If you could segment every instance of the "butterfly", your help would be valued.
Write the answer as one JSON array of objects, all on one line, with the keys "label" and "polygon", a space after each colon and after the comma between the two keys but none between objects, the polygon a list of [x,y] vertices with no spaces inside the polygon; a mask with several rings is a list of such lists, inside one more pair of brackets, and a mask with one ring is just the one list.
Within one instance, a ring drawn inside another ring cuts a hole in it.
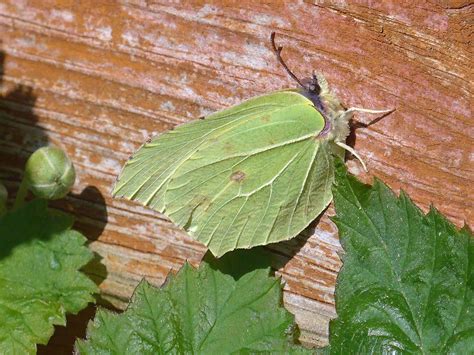
[{"label": "butterfly", "polygon": [[282,48],[275,45],[275,33],[271,33],[271,44],[279,62],[300,87],[296,89],[286,89],[255,97],[234,106],[209,115],[203,119],[184,124],[155,137],[145,144],[126,162],[113,190],[115,196],[134,200],[162,213],[196,239],[205,244],[216,257],[238,248],[249,248],[294,238],[329,205],[332,199],[331,189],[334,179],[334,157],[343,158],[347,149],[365,165],[356,151],[345,143],[350,131],[349,122],[355,112],[386,114],[392,110],[371,110],[353,107],[346,110],[330,90],[327,82],[322,75],[313,73],[311,78],[301,81],[289,69],[281,57]]}]

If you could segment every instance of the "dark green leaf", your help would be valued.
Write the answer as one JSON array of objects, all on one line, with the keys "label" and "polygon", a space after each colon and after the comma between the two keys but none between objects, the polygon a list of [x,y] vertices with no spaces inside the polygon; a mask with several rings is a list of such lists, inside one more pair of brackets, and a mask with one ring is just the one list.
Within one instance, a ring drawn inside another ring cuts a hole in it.
[{"label": "dark green leaf", "polygon": [[341,243],[345,251],[342,268],[339,274],[336,289],[336,306],[338,318],[332,321],[330,327],[330,353],[378,353],[401,352],[426,353],[474,352],[474,239],[467,229],[459,231],[433,208],[425,216],[402,191],[398,199],[388,187],[377,180],[372,187],[362,184],[348,174],[344,166],[338,162],[334,195],[337,216],[334,220],[338,227]]},{"label": "dark green leaf", "polygon": [[96,285],[78,270],[92,258],[92,253],[84,245],[86,239],[78,232],[71,230],[72,218],[64,213],[48,209],[45,201],[38,200],[28,204],[17,210],[6,214],[0,218],[0,354],[14,354],[35,353],[36,344],[46,344],[54,330],[54,325],[65,325],[65,313],[77,313],[89,303],[94,301],[92,294],[97,291]]},{"label": "dark green leaf", "polygon": [[[76,347],[79,352],[85,354],[162,354],[175,353],[214,354],[272,352],[303,352],[307,350],[294,344],[295,328],[293,316],[281,306],[282,294],[280,280],[268,275],[269,270],[247,253],[239,252],[239,256],[248,255],[240,259],[228,254],[218,261],[208,257],[197,270],[186,264],[176,276],[169,277],[166,284],[160,289],[156,289],[143,280],[138,287],[127,310],[122,314],[115,314],[109,311],[99,310],[94,321],[89,324],[87,340],[77,342]],[[238,266],[238,259],[241,265],[249,262],[257,268],[249,272]]]}]

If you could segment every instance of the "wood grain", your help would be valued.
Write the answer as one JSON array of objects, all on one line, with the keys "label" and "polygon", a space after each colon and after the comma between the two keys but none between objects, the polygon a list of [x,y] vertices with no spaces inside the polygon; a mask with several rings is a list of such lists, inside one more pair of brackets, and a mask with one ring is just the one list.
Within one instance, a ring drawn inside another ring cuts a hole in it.
[{"label": "wood grain", "polygon": [[[371,171],[363,175],[358,162],[348,161],[351,171],[367,182],[375,175],[395,190],[404,189],[424,211],[432,203],[456,225],[473,222],[473,143],[472,98],[473,86],[472,55],[474,8],[470,1],[366,1],[347,0],[279,1],[69,1],[32,1],[0,0],[0,47],[2,54],[0,117],[0,177],[13,195],[18,185],[25,160],[37,147],[50,143],[64,148],[74,161],[78,177],[73,193],[57,206],[77,215],[77,227],[89,237],[97,258],[86,271],[100,283],[103,301],[120,308],[124,307],[135,285],[144,277],[157,285],[161,284],[168,273],[177,271],[186,260],[197,266],[206,249],[159,214],[130,202],[112,199],[110,193],[115,179],[126,159],[147,137],[259,94],[295,85],[278,64],[270,48],[269,35],[275,30],[289,65],[301,77],[310,75],[313,69],[323,73],[345,105],[372,108],[397,108],[394,113],[368,128],[358,130],[352,140]],[[328,321],[335,316],[333,293],[337,272],[341,265],[338,255],[341,251],[335,226],[327,219],[330,210],[304,234],[291,241],[268,246],[274,257],[274,267],[285,282],[284,301],[301,328],[301,341],[309,346],[327,343]],[[47,349],[67,353],[71,349],[53,340]],[[361,121],[368,122],[370,117],[357,116]]]}]

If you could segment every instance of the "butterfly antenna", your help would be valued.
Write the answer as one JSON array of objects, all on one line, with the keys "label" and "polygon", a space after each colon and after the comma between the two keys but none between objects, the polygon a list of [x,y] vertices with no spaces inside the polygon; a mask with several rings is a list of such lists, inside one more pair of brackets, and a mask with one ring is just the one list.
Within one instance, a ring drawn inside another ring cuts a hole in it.
[{"label": "butterfly antenna", "polygon": [[396,110],[397,109],[379,110],[368,109],[356,107],[352,107],[348,109],[342,114],[346,117],[347,117],[351,118],[353,113],[356,112],[374,114],[381,114],[381,116],[376,118],[368,123],[364,123],[360,121],[357,120],[355,125],[354,126],[355,128],[359,128],[361,127],[365,128],[370,126],[376,123],[388,115]]},{"label": "butterfly antenna", "polygon": [[281,52],[283,48],[282,46],[277,47],[275,43],[275,32],[271,32],[271,41],[273,49],[276,55],[278,60],[282,66],[283,66],[286,71],[299,85],[305,89],[307,89],[306,88],[293,72],[290,70],[284,61],[281,56]]}]

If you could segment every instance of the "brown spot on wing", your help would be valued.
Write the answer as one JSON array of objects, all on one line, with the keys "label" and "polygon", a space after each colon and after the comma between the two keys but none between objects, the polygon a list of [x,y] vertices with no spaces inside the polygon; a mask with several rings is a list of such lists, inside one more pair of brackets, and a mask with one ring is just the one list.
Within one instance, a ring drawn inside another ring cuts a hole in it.
[{"label": "brown spot on wing", "polygon": [[233,175],[230,176],[230,180],[234,181],[239,182],[243,181],[245,179],[246,175],[243,171],[237,171],[231,174]]}]

